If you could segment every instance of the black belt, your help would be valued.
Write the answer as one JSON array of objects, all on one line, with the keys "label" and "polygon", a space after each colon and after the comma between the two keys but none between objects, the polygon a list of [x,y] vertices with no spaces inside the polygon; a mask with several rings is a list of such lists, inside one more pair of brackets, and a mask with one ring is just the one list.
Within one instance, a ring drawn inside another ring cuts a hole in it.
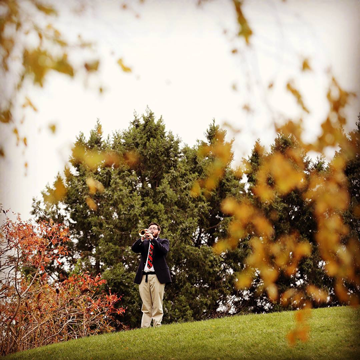
[{"label": "black belt", "polygon": [[147,284],[148,280],[148,275],[156,275],[156,273],[154,272],[143,272],[143,275],[147,276],[146,277],[145,281]]}]

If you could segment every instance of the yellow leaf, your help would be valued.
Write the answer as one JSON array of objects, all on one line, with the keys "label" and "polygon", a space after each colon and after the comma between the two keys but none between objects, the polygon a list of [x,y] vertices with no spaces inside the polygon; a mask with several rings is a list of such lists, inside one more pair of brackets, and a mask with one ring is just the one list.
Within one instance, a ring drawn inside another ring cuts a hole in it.
[{"label": "yellow leaf", "polygon": [[313,285],[309,285],[306,290],[307,292],[317,303],[326,302],[328,297],[328,293],[325,291],[321,289],[320,289]]},{"label": "yellow leaf", "polygon": [[90,197],[86,197],[86,202],[90,209],[94,211],[97,210],[97,206],[93,199]]},{"label": "yellow leaf", "polygon": [[200,146],[198,150],[198,155],[201,157],[205,157],[209,155],[211,150],[211,147],[205,144],[205,145]]},{"label": "yellow leaf", "polygon": [[231,148],[232,148],[232,143],[226,142],[227,143],[217,142],[216,143],[212,148],[213,153],[217,159],[221,161],[217,164],[223,166],[225,166],[232,161],[233,155]]},{"label": "yellow leaf", "polygon": [[237,128],[233,125],[226,121],[223,123],[223,127],[226,128],[228,128],[233,134],[237,134],[241,132],[241,130]]},{"label": "yellow leaf", "polygon": [[333,277],[334,276],[337,274],[339,267],[337,263],[333,261],[329,261],[325,266],[325,270],[329,276]]},{"label": "yellow leaf", "polygon": [[60,73],[62,73],[70,76],[71,77],[75,76],[74,75],[74,70],[72,66],[68,61],[66,52],[64,55],[63,53],[63,57],[54,62],[52,69]]},{"label": "yellow leaf", "polygon": [[107,151],[104,158],[105,160],[105,166],[112,166],[117,167],[119,166],[121,161],[120,157],[116,152],[112,151]]},{"label": "yellow leaf", "polygon": [[36,2],[35,5],[39,11],[40,11],[46,14],[46,15],[50,15],[57,16],[57,11],[52,7],[48,5],[44,5],[38,2]]},{"label": "yellow leaf", "polygon": [[353,259],[351,254],[347,249],[345,246],[340,246],[337,251],[337,253],[338,257],[341,262],[342,266],[349,268],[352,266]]},{"label": "yellow leaf", "polygon": [[49,127],[50,130],[54,135],[56,131],[56,124],[50,124]]},{"label": "yellow leaf", "polygon": [[242,178],[244,174],[243,167],[240,166],[236,168],[234,174],[238,179],[242,179]]},{"label": "yellow leaf", "polygon": [[233,213],[234,215],[235,211],[239,204],[238,203],[234,198],[229,197],[225,199],[224,199],[221,204],[221,209],[223,213],[232,215]]},{"label": "yellow leaf", "polygon": [[248,256],[245,261],[246,264],[251,266],[254,267],[261,268],[266,258],[265,248],[262,239],[261,239],[257,237],[252,237],[250,241],[250,244],[253,250],[253,251],[252,255]]},{"label": "yellow leaf", "polygon": [[327,94],[327,98],[329,102],[330,106],[330,110],[334,113],[333,114],[337,116],[340,124],[345,125],[346,121],[346,119],[341,116],[341,110],[348,104],[349,100],[349,98],[354,97],[356,97],[356,94],[352,92],[348,92],[343,90],[339,85],[335,78],[333,77],[332,76],[332,81]]},{"label": "yellow leaf", "polygon": [[287,306],[290,302],[291,298],[295,295],[296,291],[295,289],[287,289],[281,296],[281,303],[285,306]]},{"label": "yellow leaf", "polygon": [[252,113],[253,111],[253,110],[249,104],[244,104],[242,108],[242,109],[248,113]]},{"label": "yellow leaf", "polygon": [[299,168],[303,170],[304,168],[304,164],[303,160],[302,153],[301,149],[299,149],[289,148],[286,152],[286,156],[290,159],[295,162],[295,163]]},{"label": "yellow leaf", "polygon": [[201,190],[200,185],[198,181],[195,181],[191,190],[190,191],[191,196],[196,197],[200,196],[201,192]]},{"label": "yellow leaf", "polygon": [[275,197],[275,194],[272,188],[268,186],[263,184],[256,185],[253,189],[254,194],[264,203],[273,201]]},{"label": "yellow leaf", "polygon": [[252,220],[252,222],[255,226],[258,235],[261,236],[265,235],[266,236],[269,238],[273,235],[274,231],[273,227],[267,218],[266,218],[262,216],[258,215],[259,216],[255,216]]},{"label": "yellow leaf", "polygon": [[310,71],[312,70],[309,64],[309,58],[308,60],[307,58],[303,60],[302,66],[302,70],[303,72],[306,71]]},{"label": "yellow leaf", "polygon": [[13,132],[16,136],[19,140],[19,133],[17,128],[15,127],[13,130]]},{"label": "yellow leaf", "polygon": [[23,63],[25,70],[26,74],[33,76],[34,82],[42,87],[47,72],[53,68],[54,62],[50,54],[43,50],[38,48],[29,52],[26,48],[23,54]]},{"label": "yellow leaf", "polygon": [[239,239],[243,238],[246,236],[246,232],[242,222],[238,221],[232,221],[229,225],[228,229],[228,233],[233,237]]},{"label": "yellow leaf", "polygon": [[214,244],[213,250],[215,254],[219,255],[223,253],[227,250],[229,249],[228,242],[229,241],[223,240],[222,241],[218,241],[218,242]]},{"label": "yellow leaf", "polygon": [[25,97],[25,101],[26,100],[24,104],[21,106],[24,108],[28,106],[30,106],[36,113],[38,110],[31,101],[28,97]]},{"label": "yellow leaf", "polygon": [[330,165],[332,169],[339,172],[344,170],[346,166],[346,161],[342,156],[338,155],[334,157],[331,162]]},{"label": "yellow leaf", "polygon": [[87,178],[86,181],[87,186],[88,184],[89,189],[89,193],[91,194],[95,194],[96,192],[96,184],[94,179],[92,178]]},{"label": "yellow leaf", "polygon": [[101,194],[104,190],[104,187],[102,183],[97,180],[93,179],[92,177],[88,177],[86,180],[86,184],[87,184],[89,188],[89,193],[91,194],[95,194],[98,190]]},{"label": "yellow leaf", "polygon": [[296,122],[294,122],[290,120],[285,125],[281,126],[280,127],[276,125],[276,131],[284,134],[290,136],[288,135],[294,136],[297,140],[301,142],[301,137],[303,130],[302,124],[302,120],[300,120]]},{"label": "yellow leaf", "polygon": [[238,0],[233,0],[233,1],[237,15],[237,21],[240,27],[240,29],[238,33],[238,36],[243,36],[245,39],[247,45],[251,44],[250,43],[250,38],[253,34],[252,30],[249,25],[246,18],[245,17],[242,10],[242,1]]},{"label": "yellow leaf", "polygon": [[67,191],[62,179],[61,178],[57,178],[59,179],[55,182],[55,186],[54,193],[56,202],[57,201],[61,201],[65,196]]},{"label": "yellow leaf", "polygon": [[270,162],[270,166],[276,185],[277,190],[282,194],[286,194],[296,188],[301,189],[305,184],[303,172],[295,169],[292,165],[289,160],[284,157],[281,153],[275,153],[271,158]]},{"label": "yellow leaf", "polygon": [[266,289],[268,296],[271,302],[276,302],[278,298],[278,290],[276,285],[274,284],[270,284]]},{"label": "yellow leaf", "polygon": [[297,244],[294,252],[297,259],[300,259],[305,256],[310,256],[311,254],[312,248],[310,243],[305,241],[303,241]]},{"label": "yellow leaf", "polygon": [[1,110],[0,115],[0,122],[3,123],[7,123],[11,122],[12,118],[12,114],[10,110],[11,109],[7,109],[5,110]]},{"label": "yellow leaf", "polygon": [[85,151],[85,147],[81,145],[75,145],[72,149],[72,155],[75,160],[79,162],[83,162],[84,161]]},{"label": "yellow leaf", "polygon": [[235,283],[236,288],[239,289],[245,289],[250,287],[252,282],[253,274],[251,270],[247,269],[237,274],[237,279]]},{"label": "yellow leaf", "polygon": [[252,203],[248,202],[244,202],[244,200],[239,207],[236,210],[235,214],[236,218],[243,222],[244,224],[250,222],[251,220],[255,215],[257,211],[255,207],[250,204]]},{"label": "yellow leaf", "polygon": [[299,91],[294,87],[293,82],[288,82],[286,86],[287,90],[294,96],[297,101],[297,102],[302,108],[306,113],[309,113],[309,111],[305,105],[303,101],[302,97]]},{"label": "yellow leaf", "polygon": [[124,66],[123,60],[121,57],[117,62],[120,66],[124,72],[132,72],[132,69],[129,67],[125,65]]},{"label": "yellow leaf", "polygon": [[[265,286],[267,286],[267,287],[273,284],[277,279],[279,275],[279,272],[275,269],[270,267],[264,266],[261,270],[261,276],[264,281]],[[277,295],[276,296],[277,298]]]},{"label": "yellow leaf", "polygon": [[133,167],[137,164],[138,164],[140,160],[139,155],[136,151],[129,151],[125,153],[124,158],[124,159],[126,163],[129,167]]},{"label": "yellow leaf", "polygon": [[214,177],[210,177],[206,179],[204,185],[206,189],[210,191],[216,188],[218,180]]},{"label": "yellow leaf", "polygon": [[291,264],[288,264],[287,268],[286,269],[286,273],[288,277],[289,275],[289,277],[295,274],[297,269],[297,263],[295,262]]},{"label": "yellow leaf", "polygon": [[100,152],[93,150],[95,151],[88,151],[85,153],[84,160],[85,165],[88,166],[89,169],[93,171],[97,169],[98,167],[102,165],[102,163],[104,160],[104,154]]},{"label": "yellow leaf", "polygon": [[85,63],[84,65],[85,69],[89,72],[94,72],[98,71],[99,63],[101,62],[98,60],[96,60],[90,63]]}]

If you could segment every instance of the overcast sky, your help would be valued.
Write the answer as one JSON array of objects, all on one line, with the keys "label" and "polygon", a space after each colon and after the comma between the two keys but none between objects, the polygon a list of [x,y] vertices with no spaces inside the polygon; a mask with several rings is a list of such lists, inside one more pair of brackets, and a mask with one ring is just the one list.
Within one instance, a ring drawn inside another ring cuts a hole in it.
[{"label": "overcast sky", "polygon": [[[319,124],[325,117],[328,110],[325,95],[330,69],[345,90],[354,91],[360,96],[360,0],[314,0],[288,1],[273,0],[245,1],[244,12],[254,32],[250,46],[246,46],[243,39],[235,36],[237,28],[236,17],[231,1],[213,0],[196,7],[197,1],[128,1],[126,10],[122,8],[124,1],[88,1],[62,1],[59,10],[60,16],[53,22],[67,39],[74,40],[80,33],[83,39],[95,42],[94,52],[86,52],[87,58],[100,58],[100,72],[89,79],[80,71],[74,80],[58,74],[50,74],[43,88],[28,87],[26,93],[37,108],[37,112],[19,107],[18,116],[26,115],[19,135],[28,137],[28,147],[16,146],[16,139],[11,133],[13,127],[1,125],[1,139],[7,150],[7,156],[1,160],[1,186],[0,201],[4,207],[20,213],[24,219],[30,218],[32,197],[40,197],[46,185],[53,182],[57,173],[62,171],[69,157],[71,146],[81,131],[87,136],[98,118],[102,124],[105,135],[128,127],[134,113],[144,114],[148,105],[158,119],[162,115],[167,130],[172,132],[188,145],[194,145],[197,139],[204,139],[204,132],[214,118],[220,124],[227,122],[241,131],[235,137],[236,159],[247,156],[258,137],[265,146],[274,140],[274,120],[303,117],[307,138],[311,139],[320,132]],[[286,82],[291,79],[305,95],[304,101],[311,113],[306,115],[296,106],[293,98],[285,89]],[[348,107],[348,130],[353,129],[360,109],[358,97]],[[303,58],[308,58],[313,71],[305,73],[300,71]],[[117,63],[119,57],[133,70],[125,74]],[[83,59],[77,52],[68,55],[73,62],[78,63]],[[57,131],[53,135],[49,129],[50,124],[56,124]],[[85,10],[79,11],[81,4],[86,4]],[[269,83],[274,83],[272,89],[268,90]],[[26,172],[24,167],[26,161],[29,165]],[[99,95],[99,86],[105,90]]]}]

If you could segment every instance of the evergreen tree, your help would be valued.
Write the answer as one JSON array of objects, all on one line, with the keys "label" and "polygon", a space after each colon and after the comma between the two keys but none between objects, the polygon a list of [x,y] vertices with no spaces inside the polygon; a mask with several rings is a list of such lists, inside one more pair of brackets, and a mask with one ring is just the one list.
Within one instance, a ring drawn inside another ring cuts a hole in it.
[{"label": "evergreen tree", "polygon": [[[305,195],[307,188],[295,188],[288,192],[282,193],[275,187],[275,183],[271,174],[267,174],[266,184],[275,194],[275,198],[270,201],[265,201],[259,197],[256,188],[259,182],[259,171],[273,154],[281,154],[298,171],[302,173],[305,179],[312,173],[316,172],[320,175],[327,171],[327,167],[320,158],[313,164],[293,136],[278,135],[270,149],[267,153],[258,140],[247,160],[248,170],[246,174],[249,184],[247,194],[248,200],[255,205],[270,222],[273,229],[273,239],[279,239],[283,237],[286,244],[287,236],[296,235],[299,241],[306,240],[313,246],[311,255],[302,259],[297,266],[296,273],[290,276],[284,272],[281,272],[276,282],[279,294],[290,288],[306,291],[306,287],[310,284],[326,290],[331,294],[335,293],[332,279],[326,274],[315,237],[317,230],[317,223],[312,202],[307,201]],[[260,276],[256,276],[249,289],[234,294],[236,311],[265,312],[282,309],[281,305],[272,303],[263,289],[263,283]],[[239,265],[237,271],[244,270],[244,256],[252,252],[248,243],[250,236],[241,241],[235,252],[239,257]],[[337,305],[337,300],[332,298],[330,304]]]},{"label": "evergreen tree", "polygon": [[[59,174],[52,187],[48,186],[42,195],[51,202],[33,201],[33,213],[38,220],[49,218],[66,223],[70,227],[72,242],[67,262],[73,272],[80,268],[94,274],[101,273],[108,280],[107,287],[122,297],[127,311],[121,321],[132,328],[140,323],[140,300],[137,289],[133,282],[138,263],[137,255],[131,252],[130,246],[138,237],[138,231],[154,220],[162,225],[162,236],[170,239],[170,250],[167,260],[171,270],[173,283],[167,287],[164,304],[165,312],[164,322],[196,320],[233,313],[271,311],[284,309],[280,304],[274,305],[263,290],[263,280],[257,274],[247,290],[237,290],[234,286],[238,273],[245,269],[245,260],[252,251],[250,244],[253,229],[248,226],[248,236],[241,239],[232,251],[226,251],[217,256],[211,248],[227,236],[232,217],[223,213],[221,205],[224,199],[229,197],[255,205],[272,226],[274,239],[286,238],[296,233],[297,239],[308,241],[312,246],[311,256],[305,257],[300,261],[294,274],[289,276],[282,271],[276,281],[279,292],[290,288],[305,289],[310,284],[327,290],[330,295],[330,304],[334,305],[338,303],[334,294],[334,281],[326,274],[316,241],[317,225],[312,202],[306,200],[306,185],[283,192],[276,188],[276,182],[271,172],[266,175],[265,184],[276,196],[270,201],[263,201],[257,190],[263,165],[279,154],[306,179],[312,174],[323,178],[330,170],[328,165],[321,159],[311,162],[294,137],[279,134],[270,150],[266,152],[258,140],[247,160],[246,187],[231,167],[232,152],[221,166],[222,175],[217,183],[194,197],[191,193],[195,180],[206,181],[219,158],[209,150],[219,144],[221,149],[232,144],[225,142],[225,134],[213,120],[206,132],[204,141],[198,141],[195,147],[181,146],[180,140],[166,130],[161,118],[157,120],[150,110],[140,118],[136,114],[127,131],[113,133],[111,138],[103,139],[100,121],[90,133],[89,140],[81,133],[75,143],[70,169],[66,169],[64,179]],[[351,231],[347,239],[358,239],[359,226],[358,213],[359,159],[357,155],[347,162],[345,172],[348,177],[351,205],[344,217]],[[91,159],[103,153],[121,160],[107,162],[106,157],[93,164]],[[350,134],[349,141],[359,143],[359,130]],[[58,266],[55,275],[65,277],[69,267],[59,270]],[[67,194],[58,201],[62,190]]]},{"label": "evergreen tree", "polygon": [[[199,149],[206,142],[200,142],[194,147],[185,146],[181,148],[179,139],[166,131],[162,119],[156,120],[154,114],[149,110],[140,119],[137,114],[126,131],[114,133],[111,138],[103,139],[100,122],[91,132],[88,140],[81,133],[74,144],[73,155],[70,160],[71,168],[65,171],[64,186],[67,192],[64,198],[47,206],[39,201],[33,203],[33,213],[37,219],[47,218],[60,219],[70,227],[72,242],[70,263],[74,272],[79,267],[94,274],[102,273],[111,291],[123,296],[122,302],[127,308],[122,323],[134,327],[140,323],[140,299],[133,281],[138,264],[137,255],[131,252],[130,246],[139,237],[138,232],[152,221],[160,223],[162,227],[161,236],[169,238],[170,246],[168,261],[174,282],[166,288],[165,311],[169,314],[163,318],[166,322],[208,318],[214,315],[220,304],[224,303],[233,286],[231,274],[223,264],[223,260],[213,253],[211,246],[220,238],[226,235],[228,217],[220,211],[220,203],[228,195],[240,194],[243,188],[228,164],[224,178],[207,196],[194,197],[189,194],[195,180],[206,175],[207,168],[213,159],[199,155]],[[92,165],[91,158],[105,152],[125,160],[107,165],[102,162]],[[213,122],[207,133],[207,143],[211,144],[219,127]],[[56,191],[55,184],[44,192],[44,198],[48,197]],[[135,157],[136,161],[126,161],[130,154]],[[90,161],[85,155],[90,153]]]},{"label": "evergreen tree", "polygon": [[[352,131],[349,136],[349,142],[353,143],[356,150],[356,152],[352,158],[352,159],[347,162],[345,169],[345,174],[347,178],[348,182],[348,186],[350,198],[350,204],[348,212],[346,212],[345,216],[346,224],[350,227],[351,231],[348,237],[359,238],[360,230],[360,215],[359,217],[360,209],[360,116],[359,114],[356,130]],[[341,149],[340,152],[345,152],[347,149]]]}]

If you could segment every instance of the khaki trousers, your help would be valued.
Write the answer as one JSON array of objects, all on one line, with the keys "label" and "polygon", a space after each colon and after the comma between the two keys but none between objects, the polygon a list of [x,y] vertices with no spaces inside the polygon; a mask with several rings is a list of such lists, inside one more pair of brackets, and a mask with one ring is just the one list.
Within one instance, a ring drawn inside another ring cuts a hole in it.
[{"label": "khaki trousers", "polygon": [[150,327],[152,318],[154,320],[153,325],[154,327],[161,326],[161,322],[163,317],[163,300],[164,294],[165,284],[161,284],[157,278],[157,276],[153,274],[154,275],[148,275],[148,281],[146,284],[145,280],[146,276],[143,274],[142,280],[139,286],[139,290],[140,296],[142,300],[142,314],[141,328]]}]

